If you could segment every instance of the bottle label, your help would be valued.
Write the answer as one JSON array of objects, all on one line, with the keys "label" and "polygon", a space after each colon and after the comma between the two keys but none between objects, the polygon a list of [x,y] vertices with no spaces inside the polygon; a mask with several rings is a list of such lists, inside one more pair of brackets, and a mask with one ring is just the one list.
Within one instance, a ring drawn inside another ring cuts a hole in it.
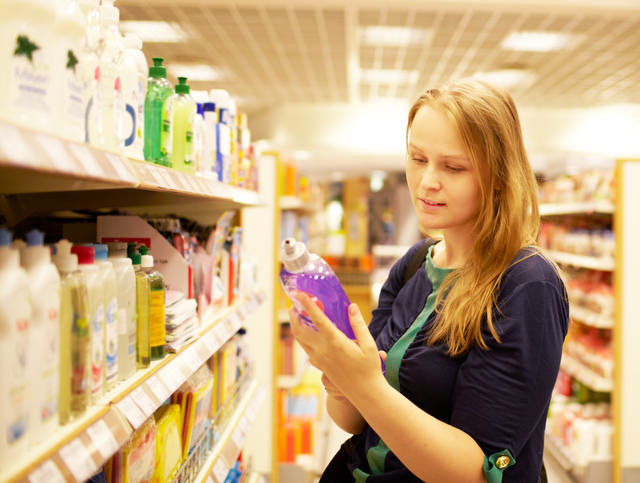
[{"label": "bottle label", "polygon": [[102,384],[104,368],[104,307],[101,303],[96,310],[92,319],[92,326],[93,330],[92,339],[92,382],[91,391],[93,395],[99,394],[102,389]]},{"label": "bottle label", "polygon": [[172,152],[172,126],[171,119],[172,115],[171,108],[171,96],[164,101],[162,109],[161,126],[160,147],[161,145],[161,155],[165,158],[170,160]]},{"label": "bottle label", "polygon": [[83,83],[81,68],[78,64],[79,62],[77,53],[72,49],[68,49],[66,57],[64,92],[62,92],[64,121],[70,123],[74,129],[83,129],[83,121],[84,109],[83,104],[84,100]]},{"label": "bottle label", "polygon": [[113,298],[108,302],[105,316],[106,324],[105,358],[106,362],[105,375],[107,381],[111,382],[117,378],[117,338],[118,334],[117,315],[117,299]]},{"label": "bottle label", "polygon": [[194,129],[196,112],[194,111],[189,115],[186,128],[185,137],[185,156],[184,163],[189,166],[195,167],[196,163],[195,156]]},{"label": "bottle label", "polygon": [[42,422],[46,422],[57,414],[58,406],[58,378],[59,356],[59,307],[58,303],[59,299],[56,293],[50,307],[46,310],[47,322],[45,330],[46,338],[43,345],[42,364],[42,394],[44,395],[40,411],[40,417]]},{"label": "bottle label", "polygon": [[150,330],[150,344],[152,347],[163,346],[165,343],[165,303],[164,296],[165,294],[163,290],[158,290],[156,291],[151,291],[150,296],[149,316]]},{"label": "bottle label", "polygon": [[13,44],[13,57],[10,67],[9,98],[11,106],[22,111],[48,115],[51,111],[49,92],[51,85],[51,79],[49,61],[42,50],[42,46],[26,33],[16,35]]},{"label": "bottle label", "polygon": [[28,413],[27,414],[28,401],[27,376],[26,372],[27,366],[28,330],[29,326],[29,322],[27,318],[18,318],[15,320],[16,336],[16,340],[12,347],[7,351],[10,355],[7,361],[8,365],[5,372],[8,376],[8,383],[7,387],[9,404],[7,418],[7,428],[3,428],[4,436],[8,444],[13,444],[20,440],[26,434]]}]

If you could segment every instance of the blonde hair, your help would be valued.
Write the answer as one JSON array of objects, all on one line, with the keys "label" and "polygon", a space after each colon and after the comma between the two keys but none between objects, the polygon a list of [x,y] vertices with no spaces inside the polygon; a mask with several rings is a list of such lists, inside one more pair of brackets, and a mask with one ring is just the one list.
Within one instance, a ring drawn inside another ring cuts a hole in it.
[{"label": "blonde hair", "polygon": [[502,276],[520,249],[535,243],[539,228],[537,184],[524,147],[519,118],[514,101],[507,92],[477,80],[463,80],[447,84],[438,89],[430,89],[418,98],[411,108],[408,116],[407,139],[416,113],[425,105],[446,114],[456,125],[471,162],[480,178],[481,192],[481,206],[474,227],[474,247],[467,264],[447,275],[437,295],[436,319],[428,337],[428,344],[445,343],[448,347],[448,353],[453,356],[466,353],[474,344],[485,350],[489,348],[482,336],[482,327],[485,322],[494,339],[501,342],[493,323],[493,313]]}]

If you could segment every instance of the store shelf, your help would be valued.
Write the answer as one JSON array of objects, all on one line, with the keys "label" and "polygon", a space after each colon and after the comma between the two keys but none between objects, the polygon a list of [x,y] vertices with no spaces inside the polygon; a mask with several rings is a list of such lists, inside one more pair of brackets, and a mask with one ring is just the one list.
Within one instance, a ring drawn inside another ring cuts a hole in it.
[{"label": "store shelf", "polygon": [[584,462],[578,462],[572,452],[567,449],[557,437],[545,432],[545,453],[551,456],[566,473],[570,476],[571,480],[581,483],[606,483],[611,481],[611,459],[595,460]]},{"label": "store shelf", "polygon": [[321,208],[314,204],[310,202],[306,202],[299,198],[295,196],[279,196],[279,205],[281,210],[313,211],[316,211]]},{"label": "store shelf", "polygon": [[561,369],[577,379],[591,389],[598,392],[611,392],[613,389],[613,380],[601,376],[571,357],[565,353],[563,353],[561,364]]},{"label": "store shelf", "polygon": [[[189,343],[179,352],[152,363],[149,368],[136,372],[134,376],[122,382],[105,394],[79,418],[59,428],[45,443],[29,448],[24,457],[11,467],[1,469],[0,481],[22,481],[27,475],[34,481],[44,481],[46,475],[61,473],[66,481],[83,481],[94,473],[130,436],[158,407],[238,330],[249,316],[265,298],[263,292],[256,291],[232,306],[213,314],[205,321],[199,337]],[[73,459],[68,457],[69,451],[74,453]],[[87,453],[90,457],[84,458]]]},{"label": "store shelf", "polygon": [[605,201],[597,201],[595,202],[581,202],[559,203],[551,203],[541,204],[539,207],[540,216],[556,216],[565,215],[588,214],[600,214],[613,215],[615,207],[613,203]]},{"label": "store shelf", "polygon": [[235,411],[228,421],[221,435],[194,481],[203,482],[223,483],[229,471],[233,466],[244,444],[245,439],[251,425],[255,419],[258,410],[266,396],[264,388],[258,385],[257,381],[253,380],[245,394],[239,402]]},{"label": "store shelf", "polygon": [[278,389],[292,389],[299,385],[303,379],[304,375],[309,368],[310,364],[308,357],[304,357],[302,361],[297,365],[299,365],[297,373],[293,375],[280,375],[277,377],[277,381],[276,385]]},{"label": "store shelf", "polygon": [[257,193],[221,183],[216,180],[188,174],[143,161],[126,158],[114,153],[5,123],[0,123],[0,193],[5,195],[1,205],[2,211],[10,224],[14,224],[30,216],[81,207],[85,209],[114,208],[127,208],[132,214],[145,213],[151,215],[172,213],[180,216],[184,215],[205,223],[215,222],[217,213],[223,210],[261,205],[262,201]]},{"label": "store shelf", "polygon": [[608,317],[575,304],[570,304],[570,316],[575,320],[585,325],[597,328],[613,329],[614,325],[614,321],[612,317]]},{"label": "store shelf", "polygon": [[559,263],[570,265],[577,267],[605,271],[615,271],[615,260],[611,258],[607,258],[579,255],[563,252],[549,250],[545,250],[547,256]]}]

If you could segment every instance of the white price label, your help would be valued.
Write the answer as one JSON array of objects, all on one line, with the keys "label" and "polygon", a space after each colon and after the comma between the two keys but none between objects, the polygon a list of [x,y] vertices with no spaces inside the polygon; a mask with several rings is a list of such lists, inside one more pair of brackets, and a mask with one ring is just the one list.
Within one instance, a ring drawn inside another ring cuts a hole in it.
[{"label": "white price label", "polygon": [[175,190],[175,183],[173,179],[173,177],[169,172],[168,170],[160,170],[161,175],[163,179],[164,185],[167,187],[174,188]]},{"label": "white price label", "polygon": [[136,430],[138,428],[143,424],[146,419],[145,415],[129,396],[127,396],[117,403],[116,406],[122,413]]},{"label": "white price label", "polygon": [[154,184],[161,186],[164,186],[165,184],[162,178],[161,171],[163,171],[159,168],[151,167],[149,167],[149,171],[153,180]]},{"label": "white price label", "polygon": [[114,436],[104,420],[100,419],[86,430],[95,447],[99,452],[103,459],[107,460],[110,457],[118,450],[118,445]]},{"label": "white price label", "polygon": [[130,396],[142,411],[146,417],[150,416],[156,410],[156,405],[151,398],[147,395],[142,386],[140,386],[131,392]]},{"label": "white price label", "polygon": [[80,164],[84,167],[86,174],[93,176],[100,176],[104,177],[105,175],[103,168],[98,162],[91,151],[87,147],[70,142],[69,146],[74,156]]},{"label": "white price label", "polygon": [[192,373],[191,369],[190,368],[182,358],[180,358],[176,360],[176,368],[180,376],[182,381],[184,381],[190,377]]},{"label": "white price label", "polygon": [[210,355],[214,353],[217,350],[218,346],[215,335],[213,331],[209,331],[201,340],[202,342],[205,346],[207,350]]},{"label": "white price label", "polygon": [[181,361],[185,363],[191,373],[195,372],[201,365],[201,360],[199,356],[196,351],[194,345],[184,352],[181,357]]},{"label": "white price label", "polygon": [[207,477],[205,481],[205,483],[214,483],[213,478],[212,479],[211,475],[207,475]]},{"label": "white price label", "polygon": [[65,149],[61,141],[60,140],[43,135],[38,135],[37,138],[38,142],[42,148],[47,154],[53,165],[56,169],[60,171],[73,172],[75,168],[75,164],[72,157]]},{"label": "white price label", "polygon": [[37,161],[34,152],[24,138],[21,132],[17,129],[13,127],[5,125],[0,125],[0,145],[4,153],[4,157],[8,160],[18,164],[37,165]]},{"label": "white price label", "polygon": [[169,397],[171,393],[169,389],[165,385],[160,378],[156,376],[152,376],[146,383],[150,389],[156,397],[162,404],[165,400]]},{"label": "white price label", "polygon": [[222,323],[221,323],[216,326],[215,332],[217,337],[220,344],[221,346],[229,337],[229,332],[226,326]]},{"label": "white price label", "polygon": [[184,379],[181,376],[178,371],[175,359],[161,371],[160,376],[167,386],[171,392],[174,392],[182,383]]},{"label": "white price label", "polygon": [[77,481],[84,481],[91,477],[97,468],[93,462],[88,451],[79,439],[73,439],[65,446],[60,449],[59,453],[64,462],[71,472]]},{"label": "white price label", "polygon": [[136,181],[135,177],[126,166],[124,161],[118,156],[112,153],[105,153],[107,158],[117,173],[121,180],[126,181]]},{"label": "white price label", "polygon": [[48,460],[35,470],[28,476],[28,480],[33,483],[65,483],[65,479],[59,469],[53,461]]},{"label": "white price label", "polygon": [[219,457],[214,466],[213,471],[214,475],[215,475],[217,480],[221,483],[225,481],[226,477],[229,472],[229,469],[222,457]]},{"label": "white price label", "polygon": [[232,435],[232,439],[234,443],[238,449],[241,449],[244,442],[244,437],[245,437],[244,433],[239,426],[235,430]]}]

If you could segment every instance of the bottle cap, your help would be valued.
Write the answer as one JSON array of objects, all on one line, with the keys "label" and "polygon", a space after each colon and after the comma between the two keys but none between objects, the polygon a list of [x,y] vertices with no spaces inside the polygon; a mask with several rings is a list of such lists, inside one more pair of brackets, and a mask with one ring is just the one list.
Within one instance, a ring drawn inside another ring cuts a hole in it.
[{"label": "bottle cap", "polygon": [[134,33],[127,33],[124,35],[123,42],[125,48],[130,49],[141,50],[143,45],[142,39]]},{"label": "bottle cap", "polygon": [[107,260],[108,256],[108,248],[106,244],[93,244],[94,250],[94,260]]},{"label": "bottle cap", "polygon": [[149,77],[160,78],[166,78],[166,68],[162,64],[164,59],[160,57],[155,57],[151,59],[153,60],[154,65],[149,68]]},{"label": "bottle cap", "polygon": [[42,246],[44,243],[44,233],[37,229],[33,229],[27,232],[25,236],[27,245],[30,246]]},{"label": "bottle cap", "polygon": [[198,114],[202,117],[204,117],[204,104],[202,103],[196,103],[197,107],[197,114]]},{"label": "bottle cap", "polygon": [[107,243],[109,258],[127,258],[127,248],[128,246],[126,242],[109,242]]},{"label": "bottle cap", "polygon": [[178,79],[179,83],[175,85],[175,92],[179,94],[189,94],[190,90],[190,86],[186,83],[188,78],[184,77],[178,77]]},{"label": "bottle cap", "polygon": [[13,236],[12,232],[7,229],[4,227],[0,227],[0,246],[2,246],[9,247],[11,243]]},{"label": "bottle cap", "polygon": [[300,272],[309,261],[310,255],[304,243],[296,241],[294,237],[288,237],[281,243],[280,254],[280,258],[286,270],[292,273]]},{"label": "bottle cap", "polygon": [[149,250],[149,248],[145,245],[143,244],[138,247],[138,252],[143,256],[148,254]]},{"label": "bottle cap", "polygon": [[93,246],[73,246],[71,249],[71,253],[76,254],[78,258],[78,263],[82,265],[83,264],[93,264],[94,260],[94,256],[95,252]]},{"label": "bottle cap", "polygon": [[148,255],[144,254],[146,255],[141,255],[141,266],[144,268],[153,268],[154,264],[153,256],[152,255]]},{"label": "bottle cap", "polygon": [[119,21],[119,12],[118,8],[114,6],[114,0],[102,0],[100,8],[100,17],[101,25],[108,26],[117,25]]},{"label": "bottle cap", "polygon": [[77,255],[71,253],[72,243],[64,239],[55,244],[55,254],[52,258],[53,262],[57,267],[59,272],[68,273],[77,270],[78,263],[78,259]]}]

